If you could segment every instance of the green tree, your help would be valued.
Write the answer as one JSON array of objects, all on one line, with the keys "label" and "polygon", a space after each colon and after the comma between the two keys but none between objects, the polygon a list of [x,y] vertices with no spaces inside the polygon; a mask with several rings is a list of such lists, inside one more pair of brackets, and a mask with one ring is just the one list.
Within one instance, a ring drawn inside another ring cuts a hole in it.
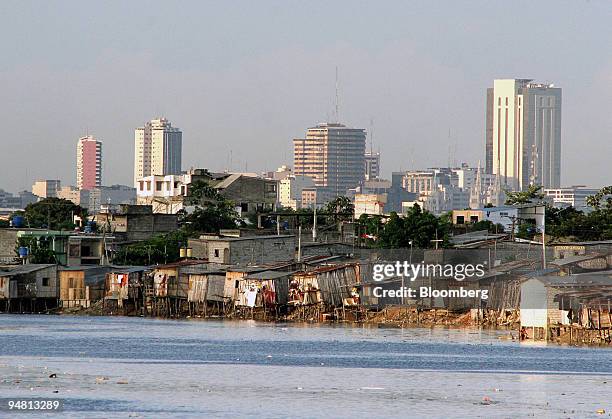
[{"label": "green tree", "polygon": [[46,198],[38,202],[27,205],[24,212],[27,225],[33,228],[47,228],[53,230],[71,230],[75,228],[73,221],[73,215],[79,215],[84,219],[87,215],[86,210],[70,201],[65,199],[55,198]]},{"label": "green tree", "polygon": [[354,214],[354,205],[350,198],[343,196],[339,196],[334,199],[328,202],[325,207],[325,211],[329,214],[329,216],[333,222],[342,221],[349,221],[353,220]]},{"label": "green tree", "polygon": [[209,184],[202,180],[199,180],[194,182],[189,185],[189,196],[188,200],[191,204],[196,205],[201,205],[205,203],[211,202],[218,201],[222,199],[217,189],[213,188]]},{"label": "green tree", "polygon": [[[612,184],[611,186],[607,186],[601,189],[594,195],[587,198],[586,203],[596,211],[601,210],[608,211],[612,211]],[[602,206],[602,200],[605,205]]]},{"label": "green tree", "polygon": [[587,198],[587,204],[593,209],[587,213],[579,211],[572,207],[560,208],[562,209],[546,206],[546,232],[555,239],[568,238],[574,240],[607,240],[612,239],[612,186],[607,186],[598,191],[595,195]]},{"label": "green tree", "polygon": [[241,223],[232,203],[224,199],[219,200],[209,202],[201,206],[197,206],[193,212],[182,219],[182,223],[185,230],[189,235],[193,235],[197,233],[218,233],[220,229],[226,229],[235,228]]},{"label": "green tree", "polygon": [[439,218],[427,211],[422,211],[419,205],[416,205],[408,210],[404,217],[400,217],[397,213],[392,212],[384,225],[383,229],[380,233],[380,238],[377,245],[383,248],[394,248],[409,247],[411,240],[414,247],[423,248],[428,248],[435,247],[435,240],[442,240],[440,247],[448,245],[448,236],[451,224],[447,213]]},{"label": "green tree", "polygon": [[504,226],[501,224],[496,224],[488,220],[483,220],[476,222],[471,225],[471,231],[479,231],[486,230],[491,233],[504,233]]},{"label": "green tree", "polygon": [[54,252],[51,247],[52,243],[50,238],[46,237],[42,237],[38,238],[34,237],[19,237],[15,249],[15,254],[19,257],[19,248],[24,247],[28,248],[28,259],[29,263],[40,264],[51,264],[58,263]]},{"label": "green tree", "polygon": [[187,245],[188,236],[186,232],[181,229],[171,233],[156,236],[148,240],[121,247],[118,252],[114,255],[113,263],[127,265],[139,265],[143,266],[157,264],[171,263],[180,259],[180,247]]},{"label": "green tree", "polygon": [[506,195],[506,205],[515,205],[531,203],[531,202],[536,201],[542,200],[545,196],[540,192],[543,186],[536,185],[532,185],[525,191],[505,191]]}]

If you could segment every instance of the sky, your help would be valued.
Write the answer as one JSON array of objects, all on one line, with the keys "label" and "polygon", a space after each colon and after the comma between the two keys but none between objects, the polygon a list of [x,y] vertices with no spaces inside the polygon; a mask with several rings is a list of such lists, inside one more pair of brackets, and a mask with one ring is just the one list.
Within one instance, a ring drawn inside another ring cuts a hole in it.
[{"label": "sky", "polygon": [[485,113],[486,88],[497,78],[530,78],[563,88],[562,145],[562,184],[582,184],[597,187],[612,183],[612,2],[606,0],[504,1],[287,1],[106,1],[102,2],[1,0],[0,13],[0,188],[11,191],[30,189],[34,179],[61,179],[63,184],[76,184],[76,145],[78,138],[88,133],[103,141],[103,184],[132,184],[134,128],[162,115],[183,131],[183,170],[193,167],[223,170],[258,172],[292,164],[292,139],[302,137],[308,127],[335,118],[336,67],[339,75],[339,120],[350,126],[368,129],[375,150],[380,150],[383,176],[389,177],[391,172],[464,162],[484,165]]}]

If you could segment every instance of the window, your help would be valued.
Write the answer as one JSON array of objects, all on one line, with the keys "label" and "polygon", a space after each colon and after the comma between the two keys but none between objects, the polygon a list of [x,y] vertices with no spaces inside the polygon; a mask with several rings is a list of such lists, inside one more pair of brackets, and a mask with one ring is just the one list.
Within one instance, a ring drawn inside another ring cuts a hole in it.
[{"label": "window", "polygon": [[479,221],[479,217],[477,216],[470,216],[470,222],[475,223]]},{"label": "window", "polygon": [[456,219],[456,224],[461,225],[465,223],[465,219],[464,216],[457,216]]},{"label": "window", "polygon": [[76,243],[77,244],[72,243],[70,244],[69,245],[69,257],[80,257],[80,252],[81,248],[80,244]]},{"label": "window", "polygon": [[93,256],[92,248],[89,246],[82,246],[81,249],[81,257],[86,257]]},{"label": "window", "polygon": [[220,250],[218,249],[214,249],[214,256],[216,257],[220,257]]},{"label": "window", "polygon": [[248,212],[248,203],[242,203],[240,205],[242,213],[243,212]]},{"label": "window", "polygon": [[162,181],[156,181],[156,191],[162,191],[163,183]]},{"label": "window", "polygon": [[44,277],[43,279],[42,277],[42,286],[48,287],[50,283],[50,279],[48,277]]}]

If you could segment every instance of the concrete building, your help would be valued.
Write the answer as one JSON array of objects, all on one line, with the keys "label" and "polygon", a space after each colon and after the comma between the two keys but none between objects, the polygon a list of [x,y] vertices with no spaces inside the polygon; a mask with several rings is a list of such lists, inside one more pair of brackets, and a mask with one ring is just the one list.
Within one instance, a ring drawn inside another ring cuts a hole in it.
[{"label": "concrete building", "polygon": [[[212,263],[245,265],[250,264],[260,264],[285,261],[290,261],[295,258],[296,244],[296,238],[292,235],[271,235],[266,236],[227,237],[211,236],[201,236],[197,241],[202,242],[206,242],[204,246],[207,250],[208,256],[208,261]],[[191,247],[192,240],[189,241]]]},{"label": "concrete building", "polygon": [[20,238],[26,241],[36,240],[41,247],[45,246],[54,253],[55,260],[60,264],[69,266],[76,265],[105,265],[109,263],[109,254],[107,250],[113,247],[114,239],[113,235],[101,235],[78,233],[71,231],[59,231],[30,228],[7,228],[0,230],[0,263],[13,263],[18,259],[15,250]]},{"label": "concrete building", "polygon": [[90,214],[95,214],[100,212],[101,207],[105,205],[130,204],[136,203],[136,189],[125,185],[113,185],[111,186],[102,186],[89,189],[81,189],[70,186],[65,186],[60,188],[57,193],[57,197],[69,200],[75,204],[87,209]]},{"label": "concrete building", "polygon": [[40,198],[46,198],[57,197],[57,192],[61,187],[61,180],[36,180],[32,187],[32,193]]},{"label": "concrete building", "polygon": [[61,199],[65,199],[70,201],[77,205],[83,207],[87,207],[89,203],[89,190],[82,190],[73,186],[64,186],[59,188],[57,192],[57,197]]},{"label": "concrete building", "polygon": [[407,201],[405,205],[402,205],[402,211],[417,204],[423,209],[438,215],[456,208],[465,209],[469,204],[469,189],[458,187],[458,175],[449,168],[434,168],[423,171],[410,171],[405,173],[403,179],[403,185],[404,189],[416,195],[415,201]]},{"label": "concrete building", "polygon": [[559,188],[561,168],[561,112],[562,98],[561,89],[549,84],[534,83],[531,79],[505,79],[494,81],[494,87],[487,91],[486,144],[486,169],[491,174],[500,174],[502,187],[523,191],[530,185],[541,185],[545,188]]},{"label": "concrete building", "polygon": [[146,123],[143,127],[136,128],[135,133],[135,147],[134,180],[136,186],[139,180],[145,177],[153,175],[159,175],[180,174],[182,162],[182,132],[177,128],[172,126],[170,122],[164,118],[158,118]]},{"label": "concrete building", "polygon": [[365,151],[366,133],[364,129],[349,128],[342,124],[336,123],[323,123],[308,129],[306,133],[306,138],[293,140],[294,150],[294,174],[313,178],[316,186],[321,189],[326,189],[331,197],[346,195],[347,190],[354,188],[364,180],[365,162]]},{"label": "concrete building", "polygon": [[541,231],[544,226],[544,206],[537,204],[527,204],[523,205],[486,208],[462,210],[452,210],[452,222],[456,225],[462,225],[484,221],[489,221],[495,224],[499,224],[503,225],[506,232],[517,232],[520,223],[528,223],[534,226],[534,234]]},{"label": "concrete building", "polygon": [[154,213],[175,213],[180,210],[184,209],[188,186],[191,182],[191,176],[187,174],[181,175],[152,175],[139,179],[137,183],[137,205],[152,205]]},{"label": "concrete building", "polygon": [[209,181],[210,186],[217,190],[219,194],[236,205],[236,210],[240,216],[245,217],[250,214],[254,214],[263,210],[274,210],[277,202],[277,194],[278,182],[274,180],[269,180],[237,173],[229,174],[216,174],[213,179]]},{"label": "concrete building", "polygon": [[287,208],[292,208],[295,210],[302,208],[302,193],[305,188],[314,188],[315,186],[313,179],[310,176],[290,176],[279,181],[278,192],[278,199],[280,206]]},{"label": "concrete building", "polygon": [[363,214],[376,215],[380,215],[384,214],[384,210],[387,199],[387,194],[356,194],[354,198],[354,216],[356,220]]},{"label": "concrete building", "polygon": [[30,191],[25,190],[23,191],[18,192],[18,195],[21,201],[21,208],[25,208],[28,205],[34,203],[38,201],[38,197]]},{"label": "concrete building", "polygon": [[394,172],[392,173],[390,189],[387,192],[387,201],[386,210],[389,214],[390,212],[403,213],[402,202],[407,202],[416,200],[418,194],[407,191],[404,186],[403,180],[404,176],[404,172]]},{"label": "concrete building", "polygon": [[449,168],[441,167],[424,170],[405,172],[402,177],[402,188],[418,196],[407,206],[411,207],[416,202],[422,207],[435,214],[440,214],[454,209],[479,208],[487,204],[492,204],[496,206],[504,205],[505,197],[497,175],[486,174],[483,169],[470,167],[465,163],[457,168]]},{"label": "concrete building", "polygon": [[102,185],[102,142],[97,140],[92,136],[88,135],[79,139],[77,145],[77,189],[88,190]]},{"label": "concrete building", "polygon": [[290,176],[293,175],[292,169],[286,165],[282,165],[275,171],[265,172],[262,177],[266,179],[277,180],[279,181],[285,179]]},{"label": "concrete building", "polygon": [[301,208],[308,208],[312,209],[317,208],[323,208],[324,204],[328,199],[326,195],[322,194],[316,187],[306,187],[302,189],[301,200]]},{"label": "concrete building", "polygon": [[153,213],[152,206],[140,205],[120,205],[119,210],[111,210],[97,214],[98,229],[101,233],[110,234],[116,237],[117,241],[129,241],[146,240],[157,235],[172,232],[178,230],[178,216],[175,214],[165,214]]},{"label": "concrete building", "polygon": [[15,196],[11,193],[0,189],[0,208],[22,208],[22,201],[20,196]]},{"label": "concrete building", "polygon": [[482,221],[489,221],[495,224],[502,224],[504,227],[504,231],[511,232],[513,225],[516,232],[518,225],[517,220],[519,208],[515,207],[496,207],[492,208],[487,208],[463,210],[452,210],[452,220],[454,225],[463,225],[476,223]]},{"label": "concrete building", "polygon": [[137,202],[142,205],[152,205],[154,213],[163,213],[174,214],[186,207],[199,204],[191,199],[190,188],[194,182],[202,182],[215,189],[222,196],[235,204],[237,213],[244,215],[254,213],[259,210],[275,208],[277,201],[277,181],[258,177],[254,174],[230,173],[211,173],[204,169],[193,169],[184,174],[160,176],[154,175],[142,178],[137,182]]},{"label": "concrete building", "polygon": [[[191,204],[187,198],[190,196],[190,191],[191,185],[197,182],[211,183],[215,176],[204,169],[191,169],[187,172],[179,175],[152,175],[139,179],[136,186],[137,202],[138,205],[152,205],[154,213],[166,213],[173,214]],[[222,179],[227,176],[220,175]]]},{"label": "concrete building", "polygon": [[546,189],[542,190],[546,198],[552,201],[553,206],[558,207],[558,208],[571,206],[578,210],[589,212],[592,208],[587,205],[586,200],[589,196],[592,196],[598,193],[597,189],[588,188],[585,186],[579,185],[581,186],[573,186],[562,188]]},{"label": "concrete building", "polygon": [[368,181],[378,179],[380,176],[380,154],[381,153],[377,152],[370,151],[365,153],[365,180]]}]

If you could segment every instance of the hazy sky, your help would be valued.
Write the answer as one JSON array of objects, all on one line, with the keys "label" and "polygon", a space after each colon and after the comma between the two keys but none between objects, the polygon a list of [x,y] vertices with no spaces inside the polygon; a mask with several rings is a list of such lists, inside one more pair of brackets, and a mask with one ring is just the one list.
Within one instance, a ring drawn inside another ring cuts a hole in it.
[{"label": "hazy sky", "polygon": [[336,65],[340,74],[340,120],[346,124],[374,130],[374,148],[380,148],[384,176],[395,170],[448,164],[450,144],[452,161],[484,162],[485,90],[495,78],[533,78],[563,87],[562,184],[612,184],[612,2],[608,1],[348,1],[160,1],[36,2],[0,0],[0,187],[12,191],[28,188],[35,178],[59,178],[66,184],[75,184],[76,141],[88,131],[103,141],[103,183],[132,183],[134,128],[161,114],[183,131],[183,167],[228,168],[233,170],[270,171],[282,164],[292,164],[291,138],[303,136],[306,128],[333,116]]}]

